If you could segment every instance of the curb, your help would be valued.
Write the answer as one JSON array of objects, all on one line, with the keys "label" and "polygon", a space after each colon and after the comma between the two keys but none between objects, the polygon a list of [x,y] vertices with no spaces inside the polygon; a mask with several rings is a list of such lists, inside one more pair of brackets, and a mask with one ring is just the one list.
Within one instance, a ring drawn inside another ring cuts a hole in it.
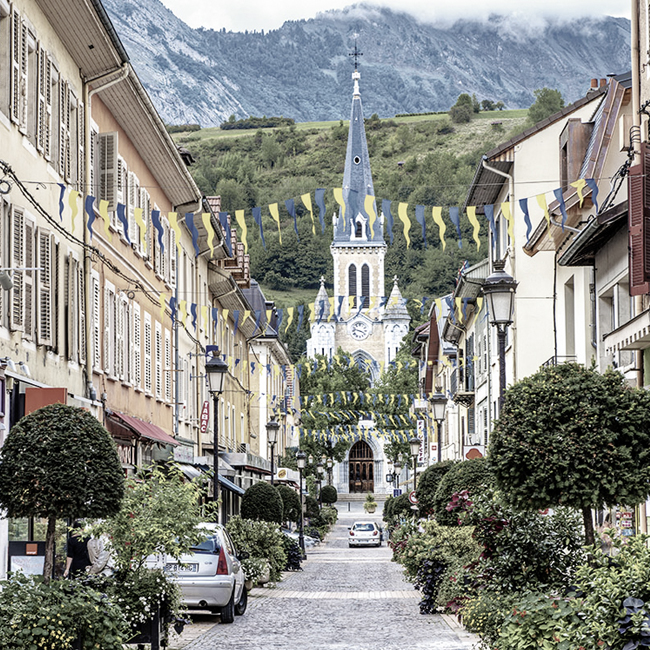
[{"label": "curb", "polygon": [[467,641],[478,644],[480,643],[480,639],[477,635],[466,630],[462,624],[458,621],[456,617],[448,614],[440,614],[441,617],[450,628],[457,636],[460,640]]}]

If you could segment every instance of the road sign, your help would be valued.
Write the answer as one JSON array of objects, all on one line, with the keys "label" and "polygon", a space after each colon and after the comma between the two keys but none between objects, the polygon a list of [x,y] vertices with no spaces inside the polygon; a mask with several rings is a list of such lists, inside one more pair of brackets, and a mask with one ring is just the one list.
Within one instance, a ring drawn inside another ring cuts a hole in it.
[{"label": "road sign", "polygon": [[415,491],[411,491],[408,496],[410,503],[414,504],[414,505],[418,504],[418,500]]},{"label": "road sign", "polygon": [[393,491],[393,497],[398,497],[402,495],[402,490],[400,489],[395,488]]}]

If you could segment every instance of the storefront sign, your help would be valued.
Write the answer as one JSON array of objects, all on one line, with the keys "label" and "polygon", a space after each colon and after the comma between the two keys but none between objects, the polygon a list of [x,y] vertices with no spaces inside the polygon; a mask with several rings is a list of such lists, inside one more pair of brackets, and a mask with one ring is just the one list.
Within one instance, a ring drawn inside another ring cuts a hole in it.
[{"label": "storefront sign", "polygon": [[183,445],[179,445],[174,448],[174,460],[177,462],[181,462],[190,464],[194,464],[194,458],[193,447]]},{"label": "storefront sign", "polygon": [[422,464],[426,463],[426,436],[425,421],[422,419],[417,419],[417,436],[420,440],[420,444],[418,458],[418,464]]},{"label": "storefront sign", "polygon": [[210,415],[209,408],[209,401],[205,400],[203,404],[201,412],[200,421],[200,429],[201,433],[205,433],[207,430]]}]

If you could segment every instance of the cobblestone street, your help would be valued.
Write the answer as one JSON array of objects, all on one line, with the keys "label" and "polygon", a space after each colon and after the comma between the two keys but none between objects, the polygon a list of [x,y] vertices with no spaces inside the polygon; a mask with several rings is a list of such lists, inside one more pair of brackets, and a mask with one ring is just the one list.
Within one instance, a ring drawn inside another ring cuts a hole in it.
[{"label": "cobblestone street", "polygon": [[[473,647],[473,637],[449,625],[443,617],[436,615],[419,615],[418,594],[411,585],[403,580],[401,568],[390,561],[391,552],[384,542],[381,548],[347,548],[347,527],[356,520],[366,518],[359,503],[352,504],[352,512],[347,511],[348,503],[339,503],[339,522],[329,536],[327,543],[308,551],[308,558],[301,573],[285,574],[285,579],[274,588],[254,590],[250,595],[248,612],[230,625],[219,625],[217,617],[205,615],[194,616],[195,623],[171,647],[187,650],[211,650],[224,647],[233,650],[315,649],[338,650],[463,650]],[[378,521],[381,515],[371,515]]]}]

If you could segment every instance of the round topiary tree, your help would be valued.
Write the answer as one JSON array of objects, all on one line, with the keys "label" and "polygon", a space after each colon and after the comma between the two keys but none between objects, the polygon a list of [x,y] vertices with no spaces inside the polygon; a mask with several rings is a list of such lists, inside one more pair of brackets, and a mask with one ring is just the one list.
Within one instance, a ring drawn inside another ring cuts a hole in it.
[{"label": "round topiary tree", "polygon": [[427,516],[433,513],[435,506],[435,494],[439,485],[441,480],[455,463],[455,461],[445,461],[430,465],[418,478],[418,483],[416,493],[418,501],[418,508],[421,516]]},{"label": "round topiary tree", "polygon": [[308,495],[305,498],[305,516],[310,519],[314,518],[319,516],[320,512],[318,501],[314,498]]},{"label": "round topiary tree", "polygon": [[260,521],[272,522],[281,524],[283,520],[283,504],[282,499],[277,489],[269,483],[262,480],[248,488],[242,497],[240,514],[242,518]]},{"label": "round topiary tree", "polygon": [[562,505],[580,509],[583,515],[586,544],[594,544],[592,510],[617,504],[634,505],[645,501],[650,491],[650,395],[648,391],[630,388],[621,372],[609,370],[602,374],[574,363],[543,369],[519,382],[508,390],[502,411],[493,433],[488,456],[498,487],[509,504],[521,510],[540,509]]},{"label": "round topiary tree", "polygon": [[300,518],[300,500],[297,492],[286,485],[278,485],[276,488],[281,497],[283,505],[283,520],[297,523]]},{"label": "round topiary tree", "polygon": [[447,506],[455,493],[465,490],[471,495],[492,486],[494,480],[487,462],[483,457],[470,460],[462,461],[451,466],[441,480],[434,496],[434,512],[436,520],[439,524],[451,526],[459,524],[457,513],[446,511]]},{"label": "round topiary tree", "polygon": [[44,579],[49,582],[53,567],[56,518],[101,518],[111,516],[119,511],[124,492],[124,475],[114,441],[100,422],[84,409],[60,404],[52,404],[37,410],[24,417],[13,426],[0,452],[0,506],[6,510],[9,517],[47,517],[47,524]]},{"label": "round topiary tree", "polygon": [[337,491],[335,487],[330,485],[322,486],[321,493],[321,499],[322,503],[329,505],[337,502],[338,498]]}]

